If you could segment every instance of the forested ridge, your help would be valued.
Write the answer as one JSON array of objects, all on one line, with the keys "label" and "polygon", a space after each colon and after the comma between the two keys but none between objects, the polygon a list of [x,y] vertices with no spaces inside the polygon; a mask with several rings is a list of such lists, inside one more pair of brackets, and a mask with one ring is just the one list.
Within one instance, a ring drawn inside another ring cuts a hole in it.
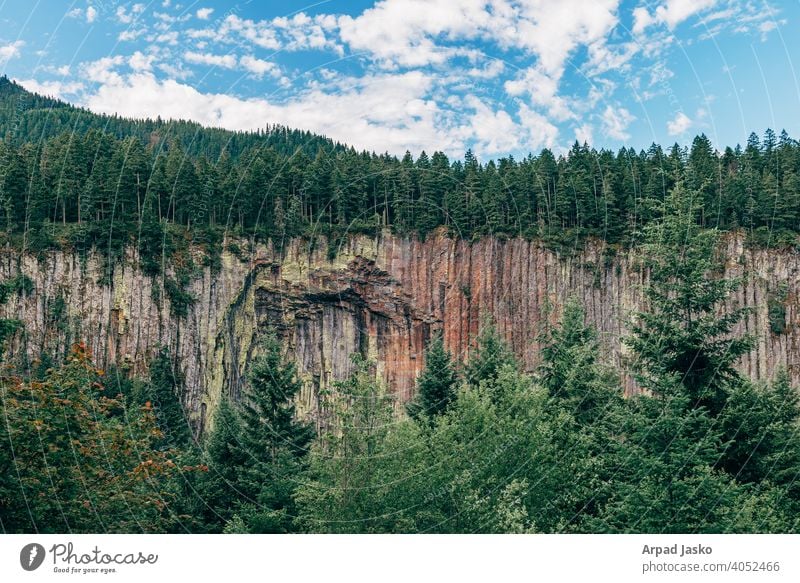
[{"label": "forested ridge", "polygon": [[[442,224],[461,236],[526,235],[557,245],[575,245],[589,235],[640,249],[642,265],[648,272],[645,309],[632,315],[625,371],[602,364],[597,336],[577,299],[569,301],[556,326],[541,332],[541,368],[526,373],[488,319],[464,364],[448,352],[440,335],[431,339],[413,400],[403,406],[376,378],[374,362],[353,354],[354,373],[321,395],[321,433],[297,416],[294,403],[302,383],[275,330],[263,330],[240,397],[223,396],[208,434],[193,436],[181,400],[185,384],[166,347],[153,353],[147,378],[134,376],[123,367],[99,371],[80,342],[64,360],[45,354],[33,363],[4,362],[0,372],[0,525],[3,532],[179,532],[274,533],[303,532],[593,532],[798,532],[800,521],[800,400],[785,371],[775,370],[770,381],[755,382],[738,372],[735,361],[753,347],[754,338],[734,333],[749,310],[722,311],[727,299],[738,293],[742,280],[721,278],[720,229],[742,228],[759,245],[793,245],[797,234],[799,145],[785,135],[750,139],[746,148],[716,154],[702,135],[688,149],[608,152],[577,145],[558,159],[548,151],[524,159],[481,163],[471,154],[452,164],[443,154],[396,157],[362,153],[322,140],[308,153],[302,134],[279,128],[248,136],[214,130],[200,148],[189,137],[199,126],[157,122],[138,133],[117,136],[91,124],[106,119],[119,131],[131,121],[103,118],[27,94],[6,80],[2,84],[4,111],[26,122],[8,122],[2,146],[2,197],[7,243],[36,253],[61,245],[80,251],[95,247],[113,260],[127,245],[138,245],[144,271],[163,274],[164,262],[190,245],[204,248],[212,266],[225,232],[270,239],[390,228],[422,236]],[[0,302],[35,291],[22,273],[0,285]],[[187,301],[181,279],[191,273],[175,269],[169,299]],[[633,374],[642,393],[623,397],[622,374]],[[20,329],[21,322],[0,320],[0,345]],[[53,110],[68,121],[50,134],[47,118]],[[227,151],[227,138],[237,135],[244,146]]]},{"label": "forested ridge", "polygon": [[359,151],[319,136],[279,126],[267,126],[260,132],[233,132],[181,121],[135,120],[100,115],[28,92],[6,78],[0,79],[0,220],[7,237],[35,252],[60,244],[83,250],[94,246],[113,257],[131,243],[143,250],[145,264],[154,271],[186,238],[206,248],[213,261],[224,233],[273,239],[318,234],[337,236],[349,231],[372,233],[381,228],[423,236],[443,224],[455,235],[468,238],[487,234],[536,237],[554,245],[578,246],[589,235],[614,244],[634,244],[647,224],[660,216],[665,196],[679,180],[700,194],[696,220],[701,227],[745,230],[760,245],[793,245],[800,222],[800,145],[786,134],[767,130],[762,138],[752,134],[745,145],[716,152],[706,135],[696,137],[689,148],[652,145],[646,150],[598,150],[576,143],[562,156],[547,149],[519,160],[509,157],[482,162],[469,150],[462,160],[451,160],[443,153],[396,156]]}]

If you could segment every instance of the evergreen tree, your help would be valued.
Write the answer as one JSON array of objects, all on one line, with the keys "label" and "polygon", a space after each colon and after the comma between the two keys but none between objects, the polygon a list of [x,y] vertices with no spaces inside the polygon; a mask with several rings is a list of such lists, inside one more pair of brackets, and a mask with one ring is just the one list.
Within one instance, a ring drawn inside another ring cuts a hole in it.
[{"label": "evergreen tree", "polygon": [[722,267],[716,254],[717,234],[714,230],[702,231],[696,222],[697,194],[679,184],[667,198],[664,219],[648,226],[642,253],[650,270],[650,280],[645,292],[649,305],[649,311],[637,313],[632,325],[633,335],[625,340],[635,353],[640,382],[647,388],[658,376],[676,374],[687,390],[693,406],[704,406],[716,417],[725,403],[728,388],[742,379],[734,366],[739,357],[748,352],[752,344],[750,338],[731,335],[734,327],[747,314],[744,308],[720,315],[723,303],[739,285],[740,281],[717,277]]},{"label": "evergreen tree", "polygon": [[515,357],[505,342],[500,336],[494,324],[487,319],[483,324],[477,339],[474,354],[470,355],[465,374],[467,382],[472,386],[477,387],[483,381],[490,383],[497,378],[501,369],[507,365],[516,367]]},{"label": "evergreen tree", "polygon": [[191,428],[189,424],[188,417],[181,403],[181,397],[185,392],[184,380],[182,374],[175,369],[169,350],[162,346],[150,363],[150,380],[145,393],[147,399],[153,403],[159,427],[164,436],[163,441],[164,445],[170,447],[177,447],[186,445],[191,440]]},{"label": "evergreen tree", "polygon": [[202,470],[195,473],[183,498],[189,502],[188,511],[200,532],[221,532],[234,518],[241,509],[243,500],[246,495],[239,482],[240,474],[247,466],[250,460],[241,447],[242,441],[242,423],[238,409],[225,397],[220,403],[214,417],[213,427],[206,438],[203,451],[196,461]]},{"label": "evergreen tree", "polygon": [[618,381],[611,372],[601,367],[597,361],[599,348],[595,330],[584,323],[585,315],[582,305],[574,297],[569,299],[565,305],[560,324],[542,338],[542,363],[540,370],[542,384],[556,400],[568,409],[580,423],[589,423],[599,419],[608,414],[613,406],[617,405],[621,393],[617,387]]},{"label": "evergreen tree", "polygon": [[437,334],[430,340],[426,352],[425,368],[417,379],[416,388],[417,392],[413,400],[406,405],[406,410],[411,417],[418,421],[431,421],[434,417],[443,413],[455,399],[458,380],[457,373],[450,354],[445,348],[441,334]]},{"label": "evergreen tree", "polygon": [[328,430],[323,434],[312,452],[307,479],[298,490],[296,496],[300,511],[298,522],[300,526],[313,532],[379,532],[384,504],[378,484],[382,482],[380,468],[383,459],[381,455],[393,415],[391,399],[375,380],[370,364],[358,355],[353,355],[354,372],[347,380],[335,383],[334,391],[326,400]]},{"label": "evergreen tree", "polygon": [[295,509],[292,497],[303,467],[303,459],[313,435],[313,427],[296,419],[294,400],[301,388],[294,363],[282,361],[281,344],[273,334],[265,334],[261,347],[262,353],[251,362],[242,399],[241,453],[247,460],[246,465],[239,470],[239,487],[246,497],[246,503],[241,515],[251,532],[290,532],[295,515]]}]

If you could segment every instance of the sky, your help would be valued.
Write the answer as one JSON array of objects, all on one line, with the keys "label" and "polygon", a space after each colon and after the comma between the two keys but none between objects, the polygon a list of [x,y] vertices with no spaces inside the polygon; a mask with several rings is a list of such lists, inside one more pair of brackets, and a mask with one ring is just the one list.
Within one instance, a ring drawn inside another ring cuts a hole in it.
[{"label": "sky", "polygon": [[647,148],[651,143],[688,145],[696,134],[705,133],[718,148],[745,142],[749,133],[783,129],[800,138],[800,84],[794,61],[800,69],[800,0],[485,0],[275,1],[157,0],[137,2],[106,0],[0,0],[0,69],[28,89],[100,112],[135,117],[181,118],[235,130],[254,130],[272,123],[310,130],[361,149],[396,154],[441,151],[459,158],[469,147],[482,159],[534,154],[546,147],[562,153],[577,140],[599,148]]}]

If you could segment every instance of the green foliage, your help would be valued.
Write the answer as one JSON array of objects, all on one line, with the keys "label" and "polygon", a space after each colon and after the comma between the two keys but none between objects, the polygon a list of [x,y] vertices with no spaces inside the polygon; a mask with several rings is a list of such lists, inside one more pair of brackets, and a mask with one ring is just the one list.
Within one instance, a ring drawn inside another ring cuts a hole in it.
[{"label": "green foliage", "polygon": [[426,351],[425,366],[416,383],[417,392],[415,398],[406,405],[407,412],[414,419],[420,421],[430,421],[435,416],[445,412],[455,398],[458,381],[456,369],[451,357],[444,347],[444,342],[440,333],[431,339]]},{"label": "green foliage", "polygon": [[649,311],[637,313],[632,324],[632,336],[625,341],[637,355],[636,363],[641,384],[648,388],[662,376],[677,374],[694,406],[703,406],[716,416],[724,405],[727,389],[742,380],[735,367],[736,360],[752,348],[752,338],[732,335],[733,328],[748,314],[745,307],[720,315],[724,302],[740,286],[740,281],[717,277],[723,268],[716,253],[718,237],[717,231],[700,229],[695,220],[698,209],[698,194],[678,184],[665,201],[665,211],[663,219],[646,227],[642,252],[650,271],[650,281],[644,292],[649,304]]},{"label": "green foliage", "polygon": [[469,240],[486,235],[538,237],[549,247],[568,252],[594,236],[613,244],[635,244],[643,228],[661,216],[666,195],[679,180],[697,192],[697,212],[692,215],[698,226],[746,230],[749,241],[762,246],[796,247],[800,204],[800,146],[787,136],[768,152],[757,138],[748,140],[748,148],[714,152],[706,136],[698,136],[688,151],[675,147],[667,154],[656,144],[644,152],[625,148],[616,153],[578,144],[557,158],[549,149],[517,161],[511,157],[482,162],[469,150],[463,160],[451,161],[442,153],[394,156],[360,152],[315,135],[274,125],[258,132],[230,132],[181,121],[135,120],[98,115],[27,92],[3,76],[0,80],[0,132],[14,128],[0,143],[0,226],[9,240],[22,242],[35,254],[63,246],[83,253],[95,248],[112,263],[122,259],[125,246],[135,245],[143,271],[159,276],[175,259],[183,237],[204,251],[203,265],[219,269],[223,235],[250,236],[282,246],[291,237],[314,235],[324,230],[335,256],[339,239],[348,232],[376,235],[387,226],[399,233],[425,235],[445,225],[453,235]]},{"label": "green foliage", "polygon": [[162,444],[168,447],[181,447],[186,445],[191,438],[191,429],[188,422],[188,417],[181,403],[181,397],[185,392],[184,376],[176,369],[168,349],[162,346],[150,363],[150,381],[143,389],[143,397],[155,407],[155,413],[158,425],[163,435]]},{"label": "green foliage", "polygon": [[42,381],[27,381],[7,372],[0,380],[0,415],[5,421],[0,428],[0,521],[5,532],[164,532],[175,528],[172,506],[176,499],[171,484],[177,468],[173,460],[174,452],[155,447],[161,438],[151,406],[126,409],[122,401],[104,396],[101,372],[93,367],[83,346],[77,345],[64,366],[50,371]]},{"label": "green foliage", "polygon": [[564,310],[559,326],[542,336],[542,364],[540,368],[540,376],[543,385],[559,405],[568,409],[578,422],[584,424],[593,422],[608,414],[609,408],[619,405],[619,380],[613,372],[603,368],[597,362],[599,347],[595,330],[584,323],[585,315],[582,305],[574,298],[570,298],[565,305]]},{"label": "green foliage", "polygon": [[787,290],[785,284],[775,292],[768,294],[767,302],[768,310],[768,317],[770,325],[770,329],[773,334],[780,335],[785,333],[787,329],[786,320],[786,310]]},{"label": "green foliage", "polygon": [[261,342],[259,355],[251,362],[239,407],[225,399],[220,405],[215,416],[213,430],[207,438],[202,456],[205,471],[197,477],[191,491],[196,499],[190,511],[197,521],[199,530],[215,532],[283,533],[292,531],[296,513],[293,497],[294,491],[301,479],[308,447],[314,435],[312,427],[296,418],[293,402],[301,387],[294,364],[283,360],[280,342],[269,332]]},{"label": "green foliage", "polygon": [[281,344],[273,334],[267,333],[262,342],[262,354],[251,363],[241,409],[242,428],[241,441],[242,453],[248,460],[239,473],[239,487],[248,499],[241,512],[250,532],[277,533],[290,531],[296,512],[292,498],[309,444],[314,434],[312,427],[296,419],[294,401],[302,386],[298,378],[294,362],[284,362],[281,353]]},{"label": "green foliage", "polygon": [[482,381],[490,382],[495,379],[505,365],[516,366],[516,361],[514,355],[499,334],[493,323],[485,318],[477,339],[475,348],[469,359],[465,373],[466,380],[471,386],[478,387]]},{"label": "green foliage", "polygon": [[[471,151],[452,163],[442,152],[398,157],[360,152],[308,133],[275,126],[254,134],[205,129],[191,123],[109,118],[31,94],[5,78],[0,80],[0,225],[3,242],[43,257],[52,248],[101,253],[110,267],[133,244],[143,272],[164,282],[152,290],[165,294],[176,317],[185,317],[193,300],[187,289],[199,266],[220,269],[224,235],[253,242],[272,240],[278,250],[292,236],[326,237],[332,259],[349,232],[377,235],[383,229],[424,236],[443,226],[460,238],[529,236],[563,252],[578,248],[587,237],[603,238],[614,249],[641,244],[646,276],[645,307],[631,322],[630,361],[642,394],[623,399],[619,380],[625,372],[599,365],[601,346],[577,301],[568,301],[559,324],[541,336],[541,365],[535,376],[526,374],[496,329],[485,321],[461,378],[440,337],[432,339],[407,417],[400,416],[371,364],[356,357],[352,375],[321,395],[320,436],[298,417],[293,404],[301,388],[296,369],[272,334],[258,346],[237,399],[222,398],[205,441],[195,444],[182,404],[186,388],[172,355],[162,349],[151,362],[149,379],[132,377],[124,366],[103,374],[91,365],[85,347],[78,346],[63,365],[46,353],[27,379],[4,366],[0,384],[0,527],[7,532],[601,532],[798,532],[800,511],[800,403],[785,371],[764,385],[748,382],[734,367],[753,342],[736,333],[746,311],[721,309],[741,282],[725,278],[717,252],[721,230],[744,229],[751,245],[795,247],[800,219],[800,145],[786,135],[751,136],[746,147],[715,152],[706,136],[698,136],[689,148],[601,151],[576,143],[568,152],[480,162]],[[31,280],[21,275],[0,284],[0,304],[33,293]],[[768,299],[772,332],[785,332],[785,289]],[[54,325],[65,319],[63,299],[55,299],[46,315]],[[20,327],[14,319],[0,321],[0,345]],[[245,262],[251,254],[229,238],[226,249]],[[609,264],[595,265],[596,284]]]},{"label": "green foliage", "polygon": [[174,317],[181,318],[185,318],[188,314],[189,307],[195,303],[195,297],[184,289],[185,282],[182,284],[170,277],[164,277],[164,291],[170,303],[171,313]]},{"label": "green foliage", "polygon": [[358,356],[353,356],[355,371],[348,380],[336,383],[331,394],[326,397],[325,406],[328,428],[312,450],[308,478],[299,488],[296,497],[299,508],[298,524],[313,531],[326,532],[349,532],[356,531],[370,532],[378,530],[372,523],[380,514],[380,501],[376,499],[377,492],[371,489],[380,465],[380,452],[392,421],[392,401],[380,384],[376,382],[369,363]]}]

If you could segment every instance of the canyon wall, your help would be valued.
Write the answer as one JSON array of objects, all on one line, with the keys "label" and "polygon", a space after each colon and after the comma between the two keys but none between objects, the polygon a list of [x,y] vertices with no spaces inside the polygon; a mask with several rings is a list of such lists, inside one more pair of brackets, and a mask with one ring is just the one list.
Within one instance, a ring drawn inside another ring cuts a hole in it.
[{"label": "canyon wall", "polygon": [[[299,410],[313,418],[318,411],[318,392],[351,371],[350,355],[358,351],[376,362],[378,373],[402,401],[412,396],[415,377],[424,365],[424,345],[432,333],[441,329],[448,349],[465,360],[485,315],[490,315],[528,370],[538,365],[538,334],[557,321],[566,298],[574,294],[584,303],[588,320],[598,328],[605,360],[625,367],[626,353],[621,343],[631,312],[641,306],[645,274],[634,251],[610,255],[600,242],[587,245],[583,251],[563,256],[528,240],[487,238],[473,243],[452,239],[441,233],[423,241],[384,234],[376,238],[357,236],[346,239],[332,260],[326,242],[291,241],[280,253],[267,246],[251,247],[245,259],[226,251],[218,272],[206,267],[187,289],[196,298],[185,317],[174,317],[159,278],[151,279],[140,272],[132,250],[104,282],[104,261],[98,256],[81,257],[60,251],[37,258],[6,249],[0,257],[0,281],[24,272],[34,282],[31,294],[14,296],[0,310],[0,317],[20,318],[26,329],[14,337],[8,350],[32,363],[44,351],[62,355],[72,341],[85,340],[100,367],[115,364],[119,375],[144,371],[156,346],[169,346],[186,378],[185,404],[199,433],[206,429],[221,395],[240,393],[245,369],[258,347],[257,336],[268,326],[278,330],[304,381]],[[739,365],[752,378],[770,378],[778,366],[786,366],[795,382],[800,381],[800,254],[794,251],[770,251],[745,248],[741,236],[729,235],[724,242],[727,276],[745,276],[744,283],[728,305],[749,305],[753,310],[737,331],[755,335],[756,347]]]}]

